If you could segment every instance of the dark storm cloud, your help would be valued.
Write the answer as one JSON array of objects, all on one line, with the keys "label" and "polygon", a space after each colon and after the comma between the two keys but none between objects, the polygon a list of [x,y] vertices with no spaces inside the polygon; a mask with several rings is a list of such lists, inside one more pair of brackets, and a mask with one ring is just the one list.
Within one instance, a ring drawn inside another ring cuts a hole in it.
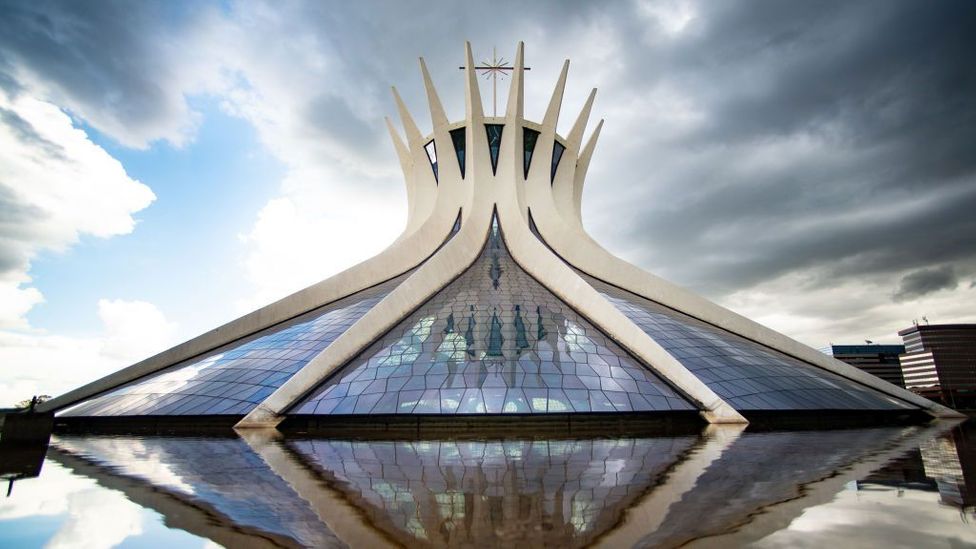
[{"label": "dark storm cloud", "polygon": [[667,139],[647,152],[664,167],[645,181],[635,181],[632,174],[621,177],[641,194],[649,208],[636,213],[624,234],[629,241],[646,240],[641,262],[718,296],[793,271],[816,268],[827,284],[832,277],[882,273],[922,267],[934,261],[960,260],[970,270],[976,262],[976,154],[976,67],[970,60],[976,48],[976,3],[947,2],[932,6],[912,2],[828,3],[739,2],[705,5],[713,8],[691,24],[685,37],[633,64],[654,66],[650,85],[666,82],[694,101],[704,120],[698,127]]},{"label": "dark storm cloud", "polygon": [[[4,87],[20,87],[25,79],[39,79],[58,103],[84,113],[89,121],[110,131],[129,144],[139,145],[162,134],[173,134],[180,125],[185,106],[182,95],[178,89],[172,59],[164,55],[168,43],[158,30],[174,19],[160,3],[114,1],[84,2],[29,1],[3,0],[0,4],[0,83],[8,82]],[[181,52],[189,57],[194,52]]]},{"label": "dark storm cloud", "polygon": [[930,293],[945,289],[955,289],[958,285],[958,279],[951,265],[946,265],[940,267],[912,272],[901,279],[900,285],[894,296],[895,301],[905,301],[920,297]]}]

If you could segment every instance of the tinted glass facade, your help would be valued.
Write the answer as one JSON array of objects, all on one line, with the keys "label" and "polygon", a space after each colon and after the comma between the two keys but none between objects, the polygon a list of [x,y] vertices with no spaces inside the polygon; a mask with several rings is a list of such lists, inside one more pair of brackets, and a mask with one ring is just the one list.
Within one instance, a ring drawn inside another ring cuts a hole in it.
[{"label": "tinted glass facade", "polygon": [[905,352],[905,347],[901,345],[886,345],[867,344],[863,345],[831,345],[830,350],[833,357],[844,362],[902,388],[906,387],[899,360],[899,355]]},{"label": "tinted glass facade", "polygon": [[899,332],[905,343],[906,352],[899,357],[906,385],[909,389],[954,408],[976,408],[976,324],[947,324],[943,325],[919,325]]},{"label": "tinted glass facade", "polygon": [[841,377],[631,293],[581,274],[598,291],[717,394],[739,411],[784,410],[887,410],[910,409],[914,407]]},{"label": "tinted glass facade", "polygon": [[522,270],[511,258],[496,227],[479,259],[468,270],[325,383],[289,414],[469,414],[668,411],[696,409],[661,379],[620,348]]},{"label": "tinted glass facade", "polygon": [[350,296],[282,326],[274,327],[247,341],[230,345],[203,358],[188,361],[83,402],[60,413],[61,416],[201,415],[241,415],[249,412],[326,347],[403,280],[403,276]]}]

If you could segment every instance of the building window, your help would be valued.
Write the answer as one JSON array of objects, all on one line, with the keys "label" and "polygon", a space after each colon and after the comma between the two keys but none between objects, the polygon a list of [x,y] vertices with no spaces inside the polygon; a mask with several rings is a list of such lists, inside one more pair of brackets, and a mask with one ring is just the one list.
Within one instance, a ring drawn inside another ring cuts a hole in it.
[{"label": "building window", "polygon": [[533,154],[540,132],[527,128],[523,128],[523,150],[524,172],[524,177],[527,178],[528,172],[530,167]]},{"label": "building window", "polygon": [[497,124],[485,124],[491,161],[493,172],[494,175],[497,168],[497,164],[501,141],[503,125]]},{"label": "building window", "polygon": [[557,141],[554,143],[552,159],[551,170],[551,184],[553,183],[556,171],[562,156],[565,150],[565,146]]},{"label": "building window", "polygon": [[432,140],[424,146],[425,150],[432,167],[433,172],[435,177],[435,182],[439,181],[438,180],[438,176],[437,157],[436,148],[434,140]]},{"label": "building window", "polygon": [[465,172],[465,127],[449,131],[457,157],[461,175],[463,180]]}]

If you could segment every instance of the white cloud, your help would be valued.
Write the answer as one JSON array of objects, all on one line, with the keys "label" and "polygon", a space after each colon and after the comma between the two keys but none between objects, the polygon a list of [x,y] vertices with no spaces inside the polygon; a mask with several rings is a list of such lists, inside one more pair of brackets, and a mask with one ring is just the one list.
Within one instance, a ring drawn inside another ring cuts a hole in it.
[{"label": "white cloud", "polygon": [[129,501],[119,492],[102,488],[94,480],[75,474],[66,467],[47,459],[43,465],[43,472],[39,477],[19,480],[15,484],[12,497],[0,499],[0,520],[9,521],[31,517],[44,516],[54,517],[65,515],[58,529],[47,543],[47,547],[113,547],[128,537],[140,534],[143,530],[143,510],[137,505]]},{"label": "white cloud", "polygon": [[42,475],[38,477],[22,479],[15,482],[11,497],[0,498],[0,520],[13,520],[27,517],[59,515],[67,511],[66,495],[93,488],[96,484],[92,480],[74,475],[69,470],[58,464],[48,460],[43,464]]},{"label": "white cloud", "polygon": [[939,493],[872,484],[866,489],[843,490],[830,502],[806,509],[786,527],[756,542],[753,546],[770,548],[841,547],[919,547],[933,544],[948,547],[965,547],[972,538],[972,527],[965,518],[965,511],[941,504]]},{"label": "white cloud", "polygon": [[177,332],[177,324],[167,320],[162,312],[152,304],[144,301],[127,301],[119,299],[112,300],[102,299],[98,303],[98,314],[104,325],[106,334],[102,342],[101,353],[107,357],[123,360],[137,359],[151,351],[164,349],[173,339]]},{"label": "white cloud", "polygon": [[0,90],[0,210],[3,214],[0,228],[0,329],[28,328],[24,316],[32,306],[44,300],[41,291],[30,286],[28,272],[31,260],[43,250],[62,252],[84,235],[106,238],[131,232],[136,224],[133,214],[149,205],[156,198],[147,186],[129,177],[120,163],[89,139],[83,130],[74,127],[70,118],[55,105],[23,94],[12,97]]},{"label": "white cloud", "polygon": [[96,548],[113,547],[129,537],[143,533],[143,515],[139,506],[131,502],[121,493],[97,488],[71,493],[66,497],[69,516],[45,546],[51,548],[69,547],[74,548]]},{"label": "white cloud", "polygon": [[98,314],[104,325],[102,335],[87,338],[8,331],[0,331],[0,406],[8,406],[37,394],[58,395],[163,350],[174,343],[178,325],[170,321],[152,304],[139,301],[109,300],[103,299],[98,302]]},{"label": "white cloud", "polygon": [[377,253],[392,242],[405,220],[405,213],[397,202],[397,196],[373,196],[341,186],[319,188],[292,189],[271,200],[262,208],[252,229],[241,238],[249,247],[245,265],[247,275],[256,291],[238,304],[239,311],[245,312],[307,286]]},{"label": "white cloud", "polygon": [[898,275],[836,279],[834,283],[825,286],[815,282],[821,277],[814,270],[801,273],[793,272],[750,288],[738,291],[720,300],[726,306],[739,313],[815,348],[820,348],[830,344],[854,344],[866,339],[877,342],[902,343],[896,332],[911,326],[912,320],[925,316],[935,323],[976,322],[976,314],[971,305],[976,289],[970,288],[968,283],[955,290],[946,290],[926,295],[924,300],[893,302],[890,294],[878,289],[896,287]]},{"label": "white cloud", "polygon": [[[255,289],[237,303],[238,312],[244,313],[300,289],[374,255],[392,242],[406,223],[406,206],[401,177],[391,146],[376,140],[382,134],[381,117],[375,104],[374,84],[350,68],[348,59],[301,15],[253,4],[248,10],[235,10],[226,15],[211,14],[211,18],[197,26],[197,52],[213,62],[213,71],[236,76],[213,84],[225,110],[252,123],[262,143],[283,163],[287,171],[277,194],[260,209],[252,227],[242,233],[244,273]],[[270,34],[284,38],[270,42],[253,38]]]}]

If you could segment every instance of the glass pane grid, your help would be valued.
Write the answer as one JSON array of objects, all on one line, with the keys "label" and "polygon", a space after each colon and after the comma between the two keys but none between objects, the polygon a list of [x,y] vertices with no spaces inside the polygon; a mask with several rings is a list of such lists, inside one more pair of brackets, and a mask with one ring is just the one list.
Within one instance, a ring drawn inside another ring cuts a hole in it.
[{"label": "glass pane grid", "polygon": [[344,368],[289,413],[296,414],[536,414],[582,412],[618,412],[688,410],[696,409],[663,381],[593,327],[515,264],[506,250],[496,226],[482,255],[469,269]]},{"label": "glass pane grid", "polygon": [[62,412],[61,416],[208,415],[241,415],[249,412],[332,342],[403,280],[403,276],[350,296],[285,327],[274,327],[259,337],[199,359],[171,367],[161,372],[81,403]]},{"label": "glass pane grid", "polygon": [[721,397],[737,410],[885,410],[911,408],[906,404],[839,376],[725,331],[636,295],[580,273],[593,287]]}]

